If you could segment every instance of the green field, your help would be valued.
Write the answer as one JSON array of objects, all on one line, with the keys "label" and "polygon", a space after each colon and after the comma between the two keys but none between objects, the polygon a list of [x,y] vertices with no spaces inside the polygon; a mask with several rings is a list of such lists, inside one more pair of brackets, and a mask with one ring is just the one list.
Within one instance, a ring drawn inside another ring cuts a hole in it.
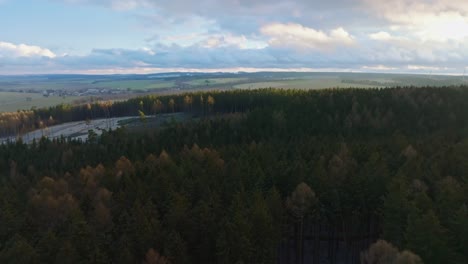
[{"label": "green field", "polygon": [[346,88],[355,87],[366,88],[377,87],[374,85],[368,85],[343,83],[340,78],[329,78],[324,77],[322,78],[300,79],[283,80],[264,82],[256,82],[240,84],[234,86],[234,88],[241,89],[247,89],[270,88],[274,88],[297,89],[314,89],[337,88]]},{"label": "green field", "polygon": [[174,87],[175,83],[172,81],[145,80],[116,80],[114,81],[109,81],[97,82],[93,84],[96,87],[102,88],[117,89],[144,90],[169,88]]},{"label": "green field", "polygon": [[59,80],[47,80],[39,79],[15,80],[7,82],[0,82],[0,88],[8,90],[10,89],[21,90],[27,90],[31,89],[40,90],[45,90],[49,89],[58,90],[99,89],[99,88],[112,89],[117,89],[124,90],[128,89],[133,90],[143,90],[167,88],[175,87],[174,81],[154,80],[147,80],[109,79],[103,80],[96,77],[96,79],[81,79]]},{"label": "green field", "polygon": [[[40,94],[34,93],[20,93],[4,92],[0,92],[0,112],[10,112],[20,110],[28,110],[34,107],[40,108],[43,107],[47,107],[64,103],[70,103],[79,98],[80,97],[68,97],[64,98],[55,96],[49,97],[45,97]],[[29,101],[26,99],[28,98],[32,99]]]},{"label": "green field", "polygon": [[15,79],[7,81],[0,81],[0,88],[7,90],[11,89],[20,90],[27,90],[31,89],[38,90],[46,90],[51,89],[55,90],[62,89],[66,90],[81,89],[85,89],[94,88],[94,86],[91,82],[91,80],[82,79],[78,80],[49,80],[39,79],[31,78],[33,79],[26,78],[24,79]]}]

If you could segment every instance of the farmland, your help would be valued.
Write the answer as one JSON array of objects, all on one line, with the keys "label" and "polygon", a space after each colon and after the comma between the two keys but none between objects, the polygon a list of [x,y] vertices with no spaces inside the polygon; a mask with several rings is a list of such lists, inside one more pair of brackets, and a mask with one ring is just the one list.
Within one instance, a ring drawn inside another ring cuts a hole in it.
[{"label": "farmland", "polygon": [[7,112],[16,111],[22,109],[40,108],[49,106],[56,105],[63,103],[71,103],[79,97],[64,97],[66,98],[56,96],[54,97],[45,97],[40,94],[34,93],[26,93],[4,92],[0,92],[0,112]]},{"label": "farmland", "polygon": [[355,88],[363,88],[405,86],[453,86],[467,84],[462,76],[444,76],[422,75],[362,73],[331,73],[259,72],[257,73],[173,73],[138,75],[54,75],[32,76],[0,76],[0,112],[13,111],[20,109],[26,109],[46,107],[63,103],[70,104],[81,103],[91,100],[120,100],[146,94],[169,94],[194,91],[213,90],[247,89],[272,88],[297,89]]},{"label": "farmland", "polygon": [[270,87],[273,88],[298,89],[315,89],[338,88],[343,88],[358,87],[362,88],[383,87],[382,85],[353,84],[349,83],[343,83],[340,78],[327,77],[322,78],[308,79],[300,79],[284,80],[261,82],[254,82],[239,84],[234,86],[234,88],[243,89],[254,89]]},{"label": "farmland", "polygon": [[245,78],[239,77],[241,78],[213,78],[203,79],[203,78],[191,80],[192,81],[186,82],[190,85],[197,86],[207,86],[229,84],[247,81],[249,79]]},{"label": "farmland", "polygon": [[164,81],[142,80],[128,80],[116,81],[110,80],[112,81],[100,81],[95,83],[96,86],[104,88],[113,88],[121,90],[144,91],[158,89],[167,88],[171,88],[175,86],[175,83],[172,81]]}]

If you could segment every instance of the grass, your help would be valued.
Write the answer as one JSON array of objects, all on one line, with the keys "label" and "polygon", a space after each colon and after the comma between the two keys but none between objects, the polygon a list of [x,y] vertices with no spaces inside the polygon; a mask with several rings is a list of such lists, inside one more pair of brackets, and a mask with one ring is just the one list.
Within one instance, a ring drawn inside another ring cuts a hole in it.
[{"label": "grass", "polygon": [[[70,103],[79,98],[77,97],[68,97],[64,98],[55,96],[49,97],[44,97],[40,94],[34,93],[26,93],[4,92],[0,92],[0,112],[11,112],[19,110],[28,110],[34,107],[40,108],[43,107],[47,107],[64,103]],[[29,101],[26,99],[28,98],[32,99]]]}]

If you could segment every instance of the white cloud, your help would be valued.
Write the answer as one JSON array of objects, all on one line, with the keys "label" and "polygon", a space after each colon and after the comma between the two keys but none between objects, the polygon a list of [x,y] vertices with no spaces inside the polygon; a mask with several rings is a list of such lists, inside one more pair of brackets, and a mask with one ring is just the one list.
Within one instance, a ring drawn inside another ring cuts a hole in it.
[{"label": "white cloud", "polygon": [[37,46],[22,44],[17,45],[12,43],[6,42],[0,42],[0,57],[42,57],[55,58],[56,56],[53,52],[48,49]]},{"label": "white cloud", "polygon": [[436,71],[445,70],[449,70],[449,68],[445,67],[436,67],[432,66],[416,65],[409,65],[408,64],[407,69],[411,70],[422,71]]},{"label": "white cloud", "polygon": [[240,49],[259,49],[264,48],[268,45],[261,41],[250,40],[243,35],[238,36],[231,34],[214,34],[216,35],[207,36],[204,40],[200,42],[200,45],[205,48],[233,47],[236,47]]},{"label": "white cloud", "polygon": [[331,40],[341,41],[341,43],[346,44],[352,44],[354,41],[352,36],[346,31],[341,27],[340,27],[331,31],[330,38],[331,36]]},{"label": "white cloud", "polygon": [[441,42],[454,41],[464,41],[468,36],[468,1],[462,0],[395,0],[391,1],[385,0],[363,0],[371,7],[368,12],[380,14],[386,20],[391,23],[390,28],[395,31],[398,31],[417,38],[421,41],[437,41]]},{"label": "white cloud", "polygon": [[384,31],[379,31],[381,32],[374,33],[369,35],[370,38],[374,40],[380,40],[378,41],[382,40],[384,41],[386,40],[390,40],[392,37],[389,33]]},{"label": "white cloud", "polygon": [[347,31],[340,27],[333,30],[328,34],[322,31],[300,25],[301,24],[290,23],[286,24],[280,23],[273,23],[261,27],[260,32],[264,35],[270,38],[268,43],[272,46],[283,47],[290,47],[302,49],[308,49],[329,50],[342,45],[350,45],[354,43],[354,37],[350,35]]},{"label": "white cloud", "polygon": [[464,40],[468,35],[468,16],[465,16],[457,12],[444,12],[435,16],[431,15],[425,17],[417,22],[422,22],[415,25],[416,27],[420,27],[417,33],[423,40],[432,40],[436,41],[438,40],[442,41],[451,40]]},{"label": "white cloud", "polygon": [[142,48],[142,51],[146,52],[147,54],[153,56],[157,54],[151,49],[147,47],[143,47],[145,48]]},{"label": "white cloud", "polygon": [[213,48],[228,47],[232,47],[240,49],[261,49],[266,47],[269,45],[266,42],[261,40],[256,37],[247,37],[244,35],[236,35],[229,32],[192,32],[185,34],[181,34],[175,35],[173,34],[155,39],[160,43],[168,46],[175,45],[183,47],[188,47],[196,45],[200,47],[209,49]]},{"label": "white cloud", "polygon": [[365,70],[376,71],[393,71],[398,69],[399,68],[393,67],[382,65],[375,65],[373,66],[364,66],[361,68]]}]

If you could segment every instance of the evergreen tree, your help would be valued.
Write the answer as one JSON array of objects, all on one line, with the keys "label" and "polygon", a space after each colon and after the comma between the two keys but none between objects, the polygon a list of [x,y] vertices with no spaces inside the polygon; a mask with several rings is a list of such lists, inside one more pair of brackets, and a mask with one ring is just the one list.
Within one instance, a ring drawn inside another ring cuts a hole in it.
[{"label": "evergreen tree", "polygon": [[452,263],[454,255],[452,251],[448,246],[446,230],[441,226],[437,217],[434,212],[431,210],[426,213],[419,215],[412,211],[408,217],[408,223],[405,235],[406,241],[406,247],[421,256],[425,263]]}]

